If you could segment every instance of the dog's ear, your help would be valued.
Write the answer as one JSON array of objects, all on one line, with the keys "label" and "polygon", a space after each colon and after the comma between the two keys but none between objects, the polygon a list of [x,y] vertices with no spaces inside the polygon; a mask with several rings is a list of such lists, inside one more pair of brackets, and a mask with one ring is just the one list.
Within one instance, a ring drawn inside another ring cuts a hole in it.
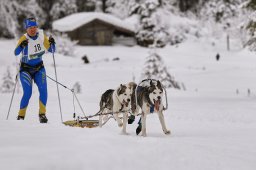
[{"label": "dog's ear", "polygon": [[133,91],[136,89],[137,85],[135,82],[133,85],[133,89],[132,87]]},{"label": "dog's ear", "polygon": [[120,95],[121,93],[122,88],[122,84],[120,84],[120,86],[117,90],[117,94]]},{"label": "dog's ear", "polygon": [[120,85],[120,86],[117,91],[118,96],[119,95],[123,93],[124,93],[124,92],[126,88],[126,86],[121,84]]},{"label": "dog's ear", "polygon": [[134,90],[135,90],[135,89],[137,86],[137,84],[133,82],[130,82],[129,85],[129,89]]},{"label": "dog's ear", "polygon": [[131,82],[129,83],[128,84],[128,88],[131,89],[132,89],[133,83]]},{"label": "dog's ear", "polygon": [[162,87],[161,82],[158,80],[157,82],[157,86],[160,90]]},{"label": "dog's ear", "polygon": [[152,80],[150,80],[150,86],[153,86],[154,85]]}]

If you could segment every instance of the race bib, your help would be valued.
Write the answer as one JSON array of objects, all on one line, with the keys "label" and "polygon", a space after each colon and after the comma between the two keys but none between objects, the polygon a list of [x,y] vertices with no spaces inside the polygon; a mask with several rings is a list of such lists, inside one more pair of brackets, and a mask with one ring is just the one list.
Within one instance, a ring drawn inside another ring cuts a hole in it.
[{"label": "race bib", "polygon": [[28,42],[28,60],[36,59],[43,55],[45,53],[44,40],[44,34],[40,32],[39,31],[38,38],[35,40],[34,40],[27,36]]}]

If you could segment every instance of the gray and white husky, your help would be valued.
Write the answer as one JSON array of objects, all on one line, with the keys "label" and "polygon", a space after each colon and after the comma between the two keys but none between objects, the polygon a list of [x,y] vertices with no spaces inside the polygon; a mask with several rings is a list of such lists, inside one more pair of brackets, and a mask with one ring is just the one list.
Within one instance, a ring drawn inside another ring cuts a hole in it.
[{"label": "gray and white husky", "polygon": [[[136,84],[132,82],[131,82],[127,84],[122,84],[116,89],[110,89],[103,93],[101,97],[100,104],[100,109],[102,114],[107,113],[113,113],[113,115],[118,124],[119,128],[123,126],[122,132],[125,134],[127,134],[126,129],[126,127],[128,119],[128,113],[130,109],[131,105],[131,97],[134,90],[136,86]],[[100,115],[99,118],[99,125],[101,128],[103,124],[103,120],[107,121],[106,120],[108,119],[108,115]],[[118,116],[118,112],[122,112],[123,114],[123,123],[121,120]]]},{"label": "gray and white husky", "polygon": [[141,123],[142,127],[141,132],[142,130],[142,136],[147,136],[146,131],[146,118],[149,113],[157,112],[162,128],[163,132],[167,135],[171,133],[170,130],[167,130],[165,122],[163,113],[163,109],[164,109],[162,100],[163,98],[163,89],[162,84],[158,81],[152,81],[152,80],[147,84],[149,85],[138,86],[137,89],[137,106],[136,103],[134,107],[134,101],[132,101],[132,106],[133,112],[134,112],[136,116],[138,114],[140,109],[141,109]]}]

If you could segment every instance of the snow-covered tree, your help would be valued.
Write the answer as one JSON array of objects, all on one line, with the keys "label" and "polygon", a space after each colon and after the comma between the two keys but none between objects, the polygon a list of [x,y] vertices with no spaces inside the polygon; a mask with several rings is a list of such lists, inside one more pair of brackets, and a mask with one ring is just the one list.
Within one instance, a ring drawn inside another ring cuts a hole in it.
[{"label": "snow-covered tree", "polygon": [[153,44],[154,44],[155,47],[161,47],[165,46],[168,41],[169,34],[168,32],[169,26],[167,22],[163,19],[165,14],[164,8],[161,7],[162,1],[160,0],[147,0],[140,4],[135,4],[135,7],[137,6],[137,8],[132,7],[137,12],[131,12],[133,13],[137,13],[140,17],[140,26],[138,31],[136,34],[136,38],[139,45],[143,46],[148,47]]},{"label": "snow-covered tree", "polygon": [[77,8],[77,12],[86,12],[86,11],[88,12],[95,11],[97,7],[98,8],[101,8],[100,5],[101,7],[101,3],[100,0],[77,0],[76,2]]},{"label": "snow-covered tree", "polygon": [[131,6],[130,11],[131,19],[135,15],[139,19],[138,23],[138,27],[136,37],[138,44],[144,46],[148,47],[152,45],[152,44],[157,47],[163,47],[167,43],[172,45],[180,43],[187,39],[187,37],[193,37],[197,38],[201,36],[201,28],[198,24],[198,22],[196,19],[196,15],[190,13],[186,15],[179,10],[178,4],[179,0],[145,0],[143,1],[135,1]]},{"label": "snow-covered tree", "polygon": [[11,68],[7,67],[7,71],[4,76],[2,80],[3,80],[3,82],[1,86],[1,92],[6,93],[12,92],[14,88],[15,84],[13,80],[11,74],[10,69]]},{"label": "snow-covered tree", "polygon": [[52,7],[51,12],[50,10],[50,15],[51,15],[53,20],[54,20],[65,17],[65,16],[69,15],[78,11],[76,3],[76,0],[58,0]]},{"label": "snow-covered tree", "polygon": [[18,8],[18,4],[17,2],[13,2],[8,0],[3,0],[1,1],[0,2],[0,28],[1,32],[0,33],[0,37],[11,38],[13,38],[16,32],[16,26],[17,26],[15,22],[15,12],[14,8]]},{"label": "snow-covered tree", "polygon": [[48,0],[37,0],[38,4],[39,4],[40,8],[42,8],[47,17],[47,22],[43,23],[43,28],[49,29],[50,28],[51,28],[52,21],[66,16],[76,12],[95,11],[96,6],[96,2],[101,2],[97,0],[54,0],[56,1]]},{"label": "snow-covered tree", "polygon": [[248,47],[251,51],[256,51],[256,0],[250,0],[247,5],[248,13],[248,19],[245,23],[245,30],[246,34],[245,35],[245,39],[244,46]]},{"label": "snow-covered tree", "polygon": [[225,23],[230,22],[229,19],[230,21],[233,17],[237,17],[238,13],[238,8],[239,6],[242,2],[242,0],[212,0],[210,1],[206,1],[202,7],[201,13],[206,17],[214,18],[214,20],[218,23]]},{"label": "snow-covered tree", "polygon": [[77,41],[71,41],[71,40],[66,34],[62,34],[62,35],[57,34],[55,35],[54,36],[56,40],[56,46],[58,53],[62,54],[66,56],[72,56],[76,55],[74,53],[74,48],[76,47],[74,47],[77,43]]},{"label": "snow-covered tree", "polygon": [[207,31],[212,34],[216,37],[221,37],[223,33],[233,34],[237,35],[239,32],[237,31],[241,28],[238,27],[241,22],[243,15],[243,11],[241,7],[240,7],[243,1],[244,0],[210,0],[212,1],[207,1],[200,3],[202,4],[200,8],[199,16],[201,21],[203,22],[202,27],[207,28]]},{"label": "snow-covered tree", "polygon": [[50,29],[52,24],[52,18],[49,12],[52,8],[53,4],[54,6],[55,1],[51,0],[37,0],[38,4],[43,11],[46,16],[45,19],[46,17],[45,21],[47,22],[43,22],[41,26],[41,28],[46,29]]},{"label": "snow-covered tree", "polygon": [[106,0],[106,12],[116,16],[119,18],[123,19],[128,17],[129,16],[131,11],[131,7],[135,5],[133,4],[136,4],[136,0]]},{"label": "snow-covered tree", "polygon": [[24,32],[24,20],[27,18],[31,17],[35,17],[36,18],[39,25],[39,27],[45,23],[46,21],[46,15],[44,11],[42,9],[38,4],[37,0],[17,0],[19,5],[19,9],[21,10],[16,11],[17,15],[17,19],[16,22],[18,22],[17,30],[18,28],[18,34],[23,34]]},{"label": "snow-covered tree", "polygon": [[155,52],[151,52],[151,53],[146,59],[146,60],[143,71],[141,75],[141,78],[144,79],[155,79],[160,81],[166,88],[171,88],[169,87],[180,89],[180,87],[179,83],[174,80],[174,79],[168,71],[163,61],[161,56]]},{"label": "snow-covered tree", "polygon": [[176,5],[178,5],[178,6],[180,10],[180,11],[185,12],[190,11],[188,10],[195,12],[197,12],[197,5],[199,4],[200,0],[176,0]]},{"label": "snow-covered tree", "polygon": [[17,1],[11,0],[1,0],[0,3],[0,31],[1,29],[0,36],[2,37],[11,38],[18,37],[24,30],[24,19],[29,17],[33,17],[40,18],[40,20],[38,20],[39,24],[45,22],[45,15],[42,10],[38,5],[38,3],[34,0],[15,0]]}]

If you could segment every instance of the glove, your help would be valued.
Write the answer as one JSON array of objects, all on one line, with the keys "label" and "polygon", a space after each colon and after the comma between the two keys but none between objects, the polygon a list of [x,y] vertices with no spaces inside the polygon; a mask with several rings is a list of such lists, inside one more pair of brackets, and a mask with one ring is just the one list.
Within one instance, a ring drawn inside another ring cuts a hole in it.
[{"label": "glove", "polygon": [[50,45],[55,44],[55,40],[51,35],[49,38],[49,43],[52,44]]},{"label": "glove", "polygon": [[23,48],[25,48],[28,44],[28,40],[26,40],[28,39],[24,40],[20,43],[20,47]]}]

